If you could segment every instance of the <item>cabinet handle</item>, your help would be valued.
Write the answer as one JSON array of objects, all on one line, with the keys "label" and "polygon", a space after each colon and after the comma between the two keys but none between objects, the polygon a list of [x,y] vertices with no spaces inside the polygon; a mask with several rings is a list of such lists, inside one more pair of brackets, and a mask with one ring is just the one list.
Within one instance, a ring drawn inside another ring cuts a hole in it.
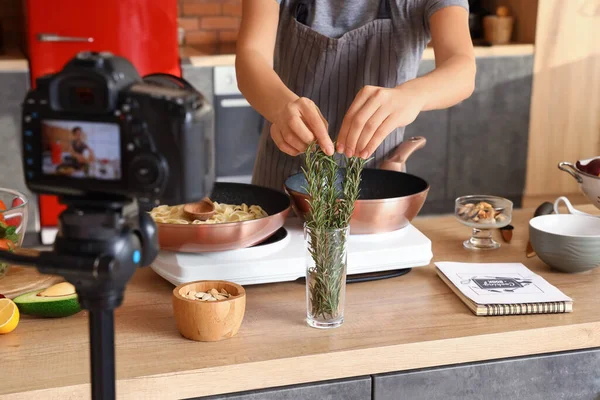
[{"label": "cabinet handle", "polygon": [[36,36],[40,42],[86,42],[90,43],[94,41],[94,38],[90,37],[81,37],[63,36],[55,34],[45,33],[41,33]]}]

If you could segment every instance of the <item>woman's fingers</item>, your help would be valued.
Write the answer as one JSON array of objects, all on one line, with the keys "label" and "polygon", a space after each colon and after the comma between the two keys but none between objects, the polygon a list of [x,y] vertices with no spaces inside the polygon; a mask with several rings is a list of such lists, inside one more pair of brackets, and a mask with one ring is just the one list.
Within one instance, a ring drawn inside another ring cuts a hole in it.
[{"label": "woman's fingers", "polygon": [[300,111],[302,118],[306,123],[322,149],[327,154],[331,156],[334,152],[333,142],[329,136],[327,122],[316,105],[310,100],[306,98],[301,98],[299,102]]},{"label": "woman's fingers", "polygon": [[272,123],[270,130],[271,136],[275,143],[278,148],[283,152],[291,156],[296,156],[301,153],[301,152],[289,144],[284,140],[283,135],[280,128],[276,125]]},{"label": "woman's fingers", "polygon": [[300,116],[293,116],[289,121],[288,125],[290,132],[296,136],[299,140],[306,144],[309,144],[314,141],[315,137],[309,128],[305,124]]},{"label": "woman's fingers", "polygon": [[380,108],[381,107],[381,103],[378,98],[373,96],[366,101],[359,111],[354,114],[350,123],[349,128],[344,145],[345,149],[345,153],[347,157],[351,157],[357,155],[356,150],[356,146],[363,131],[368,121],[370,121]]},{"label": "woman's fingers", "polygon": [[371,117],[365,124],[357,142],[354,153],[358,156],[362,158],[366,158],[369,156],[364,154],[367,146],[375,134],[377,130],[381,125],[389,116],[389,111],[384,107],[380,107]]},{"label": "woman's fingers", "polygon": [[372,155],[387,136],[398,126],[397,117],[395,114],[391,114],[381,123],[371,138],[365,149],[360,153],[360,158],[366,158]]},{"label": "woman's fingers", "polygon": [[344,118],[338,135],[337,142],[337,153],[346,153],[346,143],[348,134],[350,127],[355,115],[362,107],[366,103],[370,96],[371,91],[367,87],[362,88],[353,101],[346,114]]},{"label": "woman's fingers", "polygon": [[283,139],[288,145],[295,149],[300,153],[304,152],[308,148],[308,143],[304,143],[289,127],[282,127],[281,131]]}]

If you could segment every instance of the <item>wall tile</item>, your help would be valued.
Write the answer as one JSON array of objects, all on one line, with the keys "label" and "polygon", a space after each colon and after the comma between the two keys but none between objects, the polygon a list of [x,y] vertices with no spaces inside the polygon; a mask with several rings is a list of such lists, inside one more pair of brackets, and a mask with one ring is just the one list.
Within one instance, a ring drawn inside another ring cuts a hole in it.
[{"label": "wall tile", "polygon": [[[194,31],[199,29],[199,23],[198,18],[190,17],[180,17],[182,18],[178,18],[178,22],[179,26],[183,28],[185,31]],[[187,32],[186,33],[187,36]]]},{"label": "wall tile", "polygon": [[216,16],[214,17],[202,17],[200,20],[200,27],[203,29],[212,29],[216,30],[221,29],[225,30],[234,29],[239,29],[240,19],[235,17],[221,16]]},{"label": "wall tile", "polygon": [[195,44],[210,44],[218,42],[217,32],[211,31],[190,31],[186,33],[185,40],[186,44],[194,45]]},{"label": "wall tile", "polygon": [[242,6],[241,1],[234,1],[230,0],[229,2],[223,4],[223,15],[225,15],[241,17],[242,13]]},{"label": "wall tile", "polygon": [[231,31],[220,31],[219,34],[219,41],[222,42],[236,42],[237,40],[239,31],[237,30],[233,30]]},{"label": "wall tile", "polygon": [[199,16],[216,15],[220,15],[222,11],[222,5],[218,2],[201,2],[190,0],[185,0],[183,3],[183,16],[191,16],[195,15]]}]

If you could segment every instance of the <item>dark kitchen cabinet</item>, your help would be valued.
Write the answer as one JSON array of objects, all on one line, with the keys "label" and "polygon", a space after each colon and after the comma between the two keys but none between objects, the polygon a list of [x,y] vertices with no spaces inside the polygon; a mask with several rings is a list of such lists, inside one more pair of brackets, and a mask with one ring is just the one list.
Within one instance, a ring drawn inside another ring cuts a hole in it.
[{"label": "dark kitchen cabinet", "polygon": [[[490,194],[510,198],[516,207],[520,207],[525,184],[531,93],[533,74],[533,55],[520,56],[477,58],[476,89],[470,98],[447,110],[422,112],[414,122],[406,128],[405,137],[426,136],[427,145],[410,157],[407,163],[407,172],[420,176],[430,183],[431,188],[422,213],[453,213],[454,198],[464,195],[473,194]],[[423,60],[418,75],[422,75],[434,69],[434,60]]]},{"label": "dark kitchen cabinet", "polygon": [[486,399],[509,400],[517,399],[530,400],[562,399],[567,400],[597,400],[600,396],[600,381],[598,372],[600,365],[600,349],[528,357],[422,370],[373,376],[373,400],[475,400]]},{"label": "dark kitchen cabinet", "polygon": [[371,377],[362,377],[353,379],[341,380],[302,385],[298,385],[273,389],[238,393],[198,398],[200,400],[369,400],[372,398],[371,383]]},{"label": "dark kitchen cabinet", "polygon": [[482,58],[477,60],[476,90],[469,99],[449,109],[448,186],[448,195],[450,199],[469,194],[492,194],[509,198],[515,203],[515,207],[520,207],[525,184],[531,95],[533,71],[533,56]]},{"label": "dark kitchen cabinet", "polygon": [[0,186],[24,192],[30,200],[28,224],[27,228],[28,236],[34,236],[39,224],[36,198],[26,187],[24,177],[21,153],[21,105],[29,86],[29,76],[27,71],[0,71],[0,93],[2,93],[2,100],[0,102]]}]

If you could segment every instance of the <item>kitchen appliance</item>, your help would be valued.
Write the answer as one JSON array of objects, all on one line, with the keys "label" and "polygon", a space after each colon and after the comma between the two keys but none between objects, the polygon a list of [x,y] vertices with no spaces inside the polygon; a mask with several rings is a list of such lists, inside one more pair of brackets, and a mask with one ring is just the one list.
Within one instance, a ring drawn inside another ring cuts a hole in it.
[{"label": "kitchen appliance", "polygon": [[259,113],[255,111],[239,91],[234,66],[215,66],[214,71],[214,93],[216,153],[216,171],[217,181],[244,183],[250,184],[264,118]]},{"label": "kitchen appliance", "polygon": [[[27,22],[27,42],[30,70],[31,86],[35,87],[37,78],[44,75],[57,72],[79,51],[109,51],[130,60],[142,76],[153,73],[161,72],[181,76],[179,61],[177,30],[177,0],[90,0],[86,1],[74,0],[61,0],[59,3],[45,0],[26,0],[25,7]],[[41,234],[42,244],[49,244],[53,242],[57,231],[58,214],[65,209],[54,196],[41,195],[39,199]]]},{"label": "kitchen appliance", "polygon": [[254,245],[263,241],[283,226],[291,207],[289,198],[283,193],[267,188],[247,184],[224,182],[216,182],[210,195],[210,199],[215,202],[227,204],[236,204],[257,205],[263,208],[269,216],[253,220],[215,224],[174,224],[158,223],[159,247],[164,250],[190,253],[211,252],[239,249]]},{"label": "kitchen appliance", "polygon": [[[302,221],[298,218],[289,218],[285,225],[266,241],[253,247],[222,252],[196,254],[161,251],[150,267],[165,279],[175,285],[198,280],[225,280],[245,285],[287,281],[292,281],[305,276],[305,244]],[[356,278],[351,275],[385,272],[384,277],[403,274],[411,268],[429,265],[432,258],[431,241],[411,224],[392,232],[368,235],[350,235],[348,242],[348,279]]]},{"label": "kitchen appliance", "polygon": [[[424,179],[401,171],[405,171],[406,161],[413,152],[423,147],[426,143],[426,139],[422,137],[414,137],[406,140],[397,147],[390,158],[386,160],[376,169],[364,169],[362,173],[359,198],[356,202],[350,225],[352,234],[368,234],[395,231],[407,226],[420,211],[427,197],[429,185]],[[291,196],[295,212],[303,217],[309,210],[308,195],[305,189],[307,180],[301,172],[289,177],[284,183],[286,192]],[[341,186],[344,170],[341,170],[338,182]]]}]

